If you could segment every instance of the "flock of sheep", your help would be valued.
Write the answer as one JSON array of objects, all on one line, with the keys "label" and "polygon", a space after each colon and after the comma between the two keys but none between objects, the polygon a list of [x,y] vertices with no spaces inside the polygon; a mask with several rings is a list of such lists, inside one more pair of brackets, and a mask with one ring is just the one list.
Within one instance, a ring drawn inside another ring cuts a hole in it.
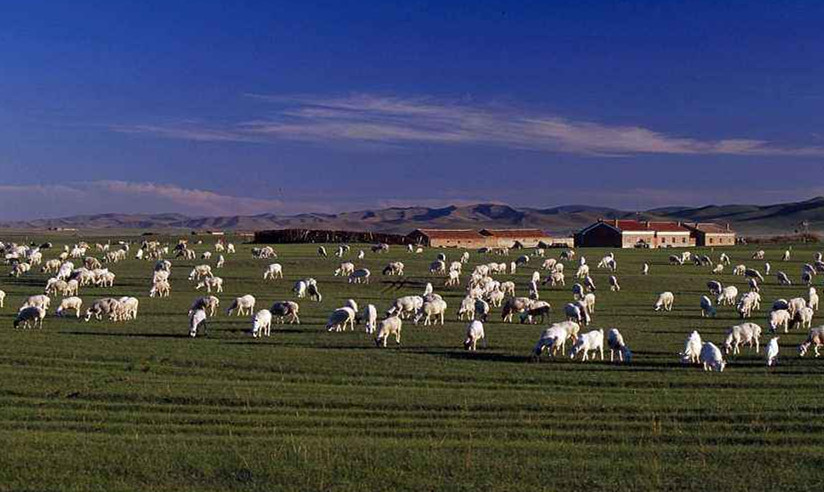
[{"label": "flock of sheep", "polygon": [[[456,261],[448,261],[445,253],[438,253],[429,266],[429,274],[443,276],[443,287],[459,287],[465,274],[465,294],[455,313],[458,319],[468,321],[463,346],[468,350],[476,350],[479,341],[486,345],[485,325],[493,308],[500,308],[501,321],[511,323],[517,315],[521,323],[544,323],[553,308],[541,298],[540,285],[566,286],[565,265],[575,265],[572,299],[562,308],[566,320],[552,324],[542,332],[532,352],[534,357],[564,355],[586,361],[599,356],[603,361],[605,348],[609,350],[611,361],[632,362],[632,353],[618,329],[590,329],[596,306],[596,286],[586,259],[574,250],[563,250],[557,258],[545,258],[547,251],[537,248],[510,261],[493,261],[475,265],[469,271],[470,253],[464,251]],[[10,275],[18,278],[36,267],[54,276],[47,281],[44,293],[27,297],[14,319],[14,328],[41,328],[51,305],[51,295],[63,297],[55,310],[57,317],[73,313],[78,318],[124,322],[137,319],[140,302],[136,297],[100,297],[83,310],[84,304],[78,291],[111,288],[117,277],[108,267],[132,256],[139,260],[155,261],[147,293],[150,298],[171,296],[171,259],[205,260],[190,271],[188,278],[195,290],[205,290],[206,295],[195,298],[188,313],[190,337],[205,333],[209,318],[216,316],[220,301],[215,295],[223,292],[223,279],[214,273],[225,267],[225,256],[237,253],[233,244],[220,241],[199,255],[182,239],[174,246],[146,240],[139,245],[127,243],[90,245],[84,242],[62,248],[53,259],[45,260],[43,255],[53,250],[48,242],[39,246],[0,243],[0,252],[11,268]],[[353,298],[331,312],[325,328],[330,331],[354,330],[361,322],[378,346],[385,347],[391,336],[400,345],[403,323],[444,324],[448,305],[429,282],[420,295],[405,295],[392,301],[381,317],[374,303],[360,307]],[[820,300],[812,283],[813,277],[824,270],[821,253],[816,253],[812,264],[803,264],[799,282],[808,287],[807,298],[775,299],[766,317],[769,332],[788,331],[791,326],[809,329],[809,337],[798,349],[802,357],[813,346],[816,358],[824,341],[824,328],[810,326]],[[234,298],[226,310],[227,315],[251,317],[250,333],[254,337],[270,336],[273,323],[300,323],[298,300],[323,301],[317,279],[307,277],[296,281],[292,290],[296,300],[281,300],[264,309],[256,309],[256,298],[250,294]],[[694,330],[687,338],[680,356],[684,363],[698,363],[706,370],[724,371],[724,354],[738,354],[742,345],[760,351],[761,326],[748,321],[729,328],[721,349]],[[750,290],[741,294],[736,286],[708,280],[708,295],[699,297],[700,315],[714,317],[719,306],[733,306],[742,320],[749,319],[761,306],[760,286],[765,280],[760,270],[736,264],[731,273],[745,277]],[[342,260],[332,276],[345,278],[351,284],[368,284],[372,273],[366,268],[356,268],[355,263],[343,259],[352,253],[349,245],[339,245],[334,255]],[[731,259],[723,252],[716,260],[686,251],[669,256],[670,265],[691,263],[710,268],[713,274],[721,274]],[[517,296],[514,281],[499,281],[494,276],[514,272],[540,262],[541,271],[533,271],[524,296]],[[611,292],[620,292],[616,257],[610,252],[597,263],[596,268],[609,270],[608,284]],[[671,311],[676,297],[669,291],[660,293],[652,308],[656,311]],[[262,270],[265,282],[283,279],[283,266],[273,262]],[[406,266],[400,261],[388,261],[381,273],[385,276],[404,276]],[[769,367],[776,363],[779,350],[777,335],[767,343],[766,358]],[[263,260],[278,258],[273,247],[252,248],[252,257]],[[477,251],[479,255],[497,254],[503,260],[511,253],[505,249]],[[391,249],[384,243],[371,247],[371,254],[384,255]],[[779,270],[776,275],[779,285],[792,285],[789,275]],[[753,260],[763,261],[766,253],[758,251],[752,255]],[[424,249],[409,245],[411,254],[423,254]],[[322,245],[316,252],[322,258],[330,256]],[[643,263],[640,274],[649,275],[649,264]],[[4,307],[6,294],[0,289],[0,308]],[[780,260],[789,261],[792,251],[786,250]],[[367,253],[361,249],[355,256],[362,260]],[[764,271],[768,276],[772,266],[764,263]]]}]

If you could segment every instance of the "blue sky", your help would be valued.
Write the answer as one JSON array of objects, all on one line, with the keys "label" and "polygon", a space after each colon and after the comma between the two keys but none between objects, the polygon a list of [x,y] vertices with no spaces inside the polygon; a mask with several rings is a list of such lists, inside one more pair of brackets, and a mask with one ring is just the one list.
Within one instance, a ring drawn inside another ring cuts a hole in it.
[{"label": "blue sky", "polygon": [[789,201],[824,194],[821,174],[824,157],[824,33],[824,2],[681,2],[465,2],[79,1],[27,1],[3,6],[0,31],[0,220],[108,212],[181,212],[193,215],[329,212],[395,205],[442,205],[492,201],[539,207],[579,203],[637,209],[666,205]]}]

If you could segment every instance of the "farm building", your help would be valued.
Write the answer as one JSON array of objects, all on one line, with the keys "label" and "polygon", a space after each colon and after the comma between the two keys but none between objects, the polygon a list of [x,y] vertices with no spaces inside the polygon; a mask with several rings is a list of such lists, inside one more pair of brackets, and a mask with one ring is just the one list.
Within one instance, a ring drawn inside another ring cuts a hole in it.
[{"label": "farm building", "polygon": [[698,246],[734,246],[736,243],[736,233],[730,227],[728,223],[724,226],[713,223],[687,223],[683,224],[690,230]]},{"label": "farm building", "polygon": [[469,229],[416,229],[407,236],[410,243],[433,247],[447,247],[478,248],[487,246],[488,238],[477,231]]},{"label": "farm building", "polygon": [[645,247],[655,248],[664,247],[689,247],[697,244],[689,229],[679,222],[657,222],[630,220],[611,220],[607,221],[600,219],[599,221],[581,230],[575,237],[575,245],[583,247],[618,247],[622,248]]},{"label": "farm building", "polygon": [[535,247],[542,243],[545,245],[551,245],[555,240],[544,232],[538,229],[482,229],[479,233],[487,238],[487,247],[502,247],[511,248],[517,245],[524,247]]}]

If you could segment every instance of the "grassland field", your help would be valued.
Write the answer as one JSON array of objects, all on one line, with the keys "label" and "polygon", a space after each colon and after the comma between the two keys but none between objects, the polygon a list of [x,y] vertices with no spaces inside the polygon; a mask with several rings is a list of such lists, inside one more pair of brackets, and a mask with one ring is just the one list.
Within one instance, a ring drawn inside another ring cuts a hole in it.
[{"label": "grassland field", "polygon": [[[210,322],[208,337],[188,338],[187,309],[198,294],[186,277],[196,261],[173,260],[171,298],[148,298],[153,261],[129,260],[109,266],[118,275],[113,289],[83,288],[79,294],[86,303],[101,297],[132,295],[141,299],[138,320],[120,324],[54,317],[54,305],[41,330],[13,330],[12,320],[25,297],[42,292],[49,275],[34,271],[17,279],[3,275],[0,286],[9,295],[0,314],[0,490],[139,490],[363,490],[820,490],[824,482],[823,360],[798,357],[796,348],[807,336],[801,329],[782,336],[778,367],[766,368],[763,350],[730,357],[725,373],[710,373],[680,363],[677,354],[692,329],[719,346],[727,329],[740,321],[733,307],[720,307],[717,318],[701,318],[698,303],[712,277],[747,291],[746,279],[731,274],[711,275],[708,267],[668,265],[669,250],[615,250],[622,291],[609,292],[606,271],[593,268],[607,249],[578,249],[590,262],[598,289],[593,327],[620,329],[634,353],[631,365],[551,359],[530,362],[531,350],[544,326],[501,323],[497,308],[486,325],[488,347],[469,354],[462,347],[466,323],[455,315],[465,288],[442,288],[444,277],[429,275],[427,266],[439,250],[429,249],[419,256],[394,245],[388,254],[372,254],[365,245],[353,245],[351,257],[363,247],[367,258],[352,261],[373,271],[371,285],[352,285],[332,274],[341,259],[316,257],[316,245],[275,245],[277,260],[253,260],[249,245],[236,240],[237,250],[216,273],[226,281],[219,314]],[[378,349],[360,325],[355,332],[329,333],[324,328],[328,315],[348,298],[375,304],[382,313],[397,296],[421,293],[428,280],[450,305],[445,327],[404,325],[401,345]],[[236,295],[253,294],[262,308],[277,300],[292,299],[293,282],[308,275],[318,279],[324,302],[300,301],[302,325],[275,325],[271,338],[252,339],[249,317],[228,317],[223,310]],[[797,283],[802,267],[822,245],[796,244],[791,262],[779,261],[786,246],[765,248],[774,271],[783,270]],[[763,308],[752,319],[766,329],[762,344],[767,345],[766,311],[775,298],[807,297],[805,285],[779,286],[773,274],[762,285]],[[563,305],[571,300],[572,266],[567,266],[567,288],[543,288],[540,296],[554,306],[552,321],[561,320]],[[737,262],[763,270],[763,262],[749,259],[756,246],[723,249]],[[521,296],[539,260],[513,275],[496,275],[499,280],[514,280]],[[672,290],[676,297],[673,312],[653,312],[658,292]],[[406,277],[381,277],[380,271],[390,259],[406,263]],[[55,242],[44,258],[53,258],[71,238],[30,235],[31,240]],[[262,272],[271,261],[283,264],[285,279],[264,282]],[[471,252],[470,266],[501,259]],[[722,250],[696,249],[717,259]],[[642,262],[650,263],[650,276],[640,275]],[[212,250],[213,238],[193,249]],[[444,250],[450,259],[457,259],[461,250]]]}]

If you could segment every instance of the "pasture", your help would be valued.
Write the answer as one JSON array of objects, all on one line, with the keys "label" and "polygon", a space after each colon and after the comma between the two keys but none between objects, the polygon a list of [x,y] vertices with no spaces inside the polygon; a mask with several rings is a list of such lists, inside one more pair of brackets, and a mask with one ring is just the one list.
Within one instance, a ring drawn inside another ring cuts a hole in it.
[{"label": "pasture", "polygon": [[[233,240],[238,249],[215,274],[226,280],[219,314],[209,321],[208,336],[188,337],[187,310],[198,293],[186,276],[202,260],[172,260],[171,298],[148,298],[153,262],[130,259],[109,266],[118,275],[113,288],[82,288],[80,294],[86,304],[99,297],[132,295],[140,299],[139,319],[122,323],[54,317],[54,302],[42,330],[12,330],[15,313],[27,295],[41,294],[49,275],[35,270],[16,279],[2,274],[0,287],[8,296],[0,315],[0,439],[6,446],[0,457],[0,490],[365,490],[618,490],[714,490],[821,489],[824,440],[823,360],[798,357],[796,348],[806,337],[806,329],[781,334],[779,366],[765,367],[766,313],[775,298],[807,297],[805,285],[779,286],[773,273],[762,286],[762,308],[751,319],[765,329],[759,355],[746,348],[719,374],[680,364],[678,354],[692,329],[720,346],[727,328],[740,322],[733,306],[720,307],[716,318],[701,318],[698,300],[712,277],[747,292],[746,280],[730,272],[738,262],[763,271],[763,262],[749,258],[757,246],[695,250],[716,259],[723,250],[733,259],[722,275],[710,275],[710,267],[668,265],[669,250],[615,250],[622,291],[609,292],[607,270],[594,267],[607,250],[577,249],[586,257],[598,288],[593,327],[620,329],[634,354],[632,364],[570,361],[567,357],[532,361],[529,354],[545,325],[503,324],[495,307],[485,328],[489,346],[471,354],[462,348],[466,323],[455,318],[471,266],[504,259],[472,252],[459,287],[442,288],[444,277],[428,274],[428,265],[439,251],[456,261],[461,251],[428,249],[418,256],[394,245],[387,254],[372,254],[366,245],[354,245],[346,258],[373,271],[370,285],[351,284],[332,273],[342,260],[332,256],[318,259],[315,245],[275,245],[277,260],[252,259],[250,245]],[[378,348],[362,328],[337,334],[324,329],[329,314],[349,298],[376,305],[381,316],[395,297],[421,293],[428,280],[449,304],[446,326],[417,326],[404,321],[401,345]],[[301,325],[274,325],[270,338],[252,339],[249,317],[226,316],[225,309],[234,297],[253,293],[259,310],[278,300],[293,300],[292,286],[298,278],[316,277],[324,302],[300,299]],[[803,263],[810,262],[819,245],[796,245],[791,262],[780,261],[785,246],[764,248],[774,271],[784,270],[797,285]],[[552,322],[563,319],[563,305],[570,301],[575,262],[566,266],[567,287],[541,288],[540,297],[553,305]],[[518,295],[526,295],[529,275],[541,265],[537,258],[515,275],[494,275],[498,280],[515,280]],[[652,306],[661,290],[676,293],[672,312],[654,312]],[[392,259],[406,263],[405,277],[381,277],[381,269]],[[264,282],[262,272],[272,261],[284,265],[284,279]],[[69,238],[37,236],[30,239],[56,243],[44,256],[53,259]],[[207,238],[195,251],[211,250],[215,239]],[[649,262],[650,275],[641,276],[641,263]],[[359,248],[367,252],[364,260],[354,259]],[[557,257],[561,250],[547,250],[547,257]]]}]

